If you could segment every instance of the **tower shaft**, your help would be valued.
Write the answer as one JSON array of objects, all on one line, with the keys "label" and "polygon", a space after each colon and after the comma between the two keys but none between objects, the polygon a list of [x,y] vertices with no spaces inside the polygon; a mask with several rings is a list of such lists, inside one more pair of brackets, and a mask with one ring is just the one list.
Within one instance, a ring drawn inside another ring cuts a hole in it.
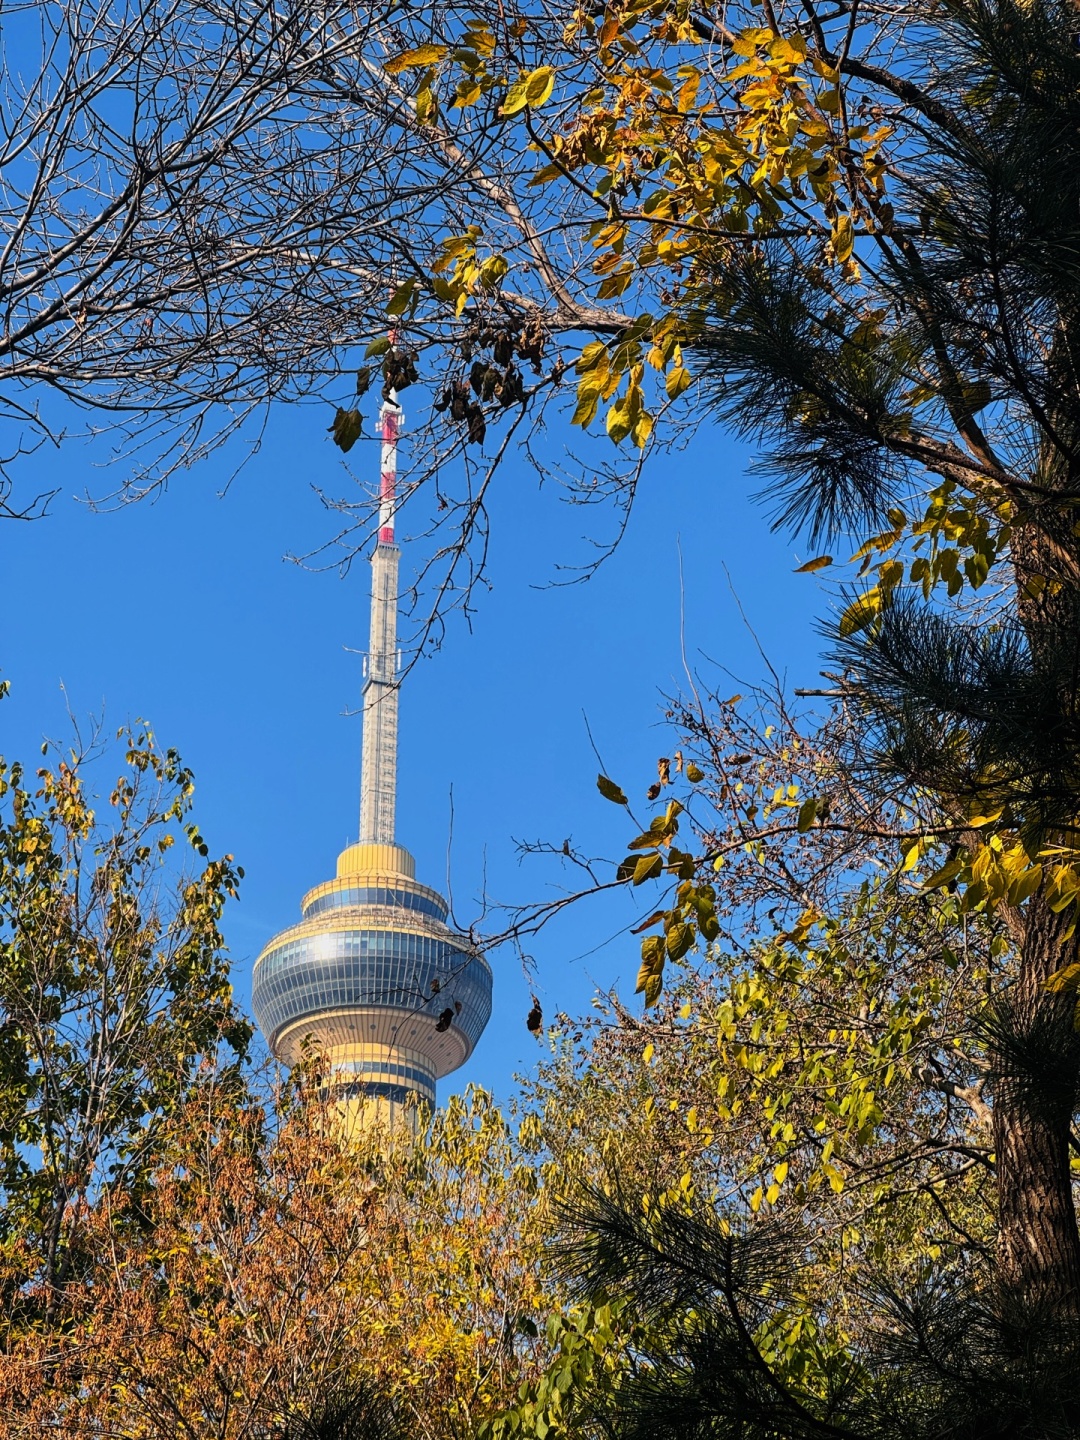
[{"label": "tower shaft", "polygon": [[394,516],[396,497],[396,451],[401,418],[400,410],[392,396],[380,411],[382,438],[380,494],[380,521],[378,541],[371,559],[372,583],[369,650],[364,691],[360,831],[360,842],[367,844],[393,844],[395,830],[398,714],[398,670],[396,633],[400,553],[395,543]]}]

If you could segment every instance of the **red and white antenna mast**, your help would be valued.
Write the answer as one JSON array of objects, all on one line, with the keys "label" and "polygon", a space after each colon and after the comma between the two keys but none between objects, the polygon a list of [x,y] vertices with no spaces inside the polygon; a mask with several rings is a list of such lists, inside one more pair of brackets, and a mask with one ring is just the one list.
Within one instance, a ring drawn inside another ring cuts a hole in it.
[{"label": "red and white antenna mast", "polygon": [[394,515],[396,500],[397,445],[403,413],[397,402],[395,391],[391,392],[380,408],[381,458],[380,489],[379,543],[393,545],[395,540],[394,527]]}]

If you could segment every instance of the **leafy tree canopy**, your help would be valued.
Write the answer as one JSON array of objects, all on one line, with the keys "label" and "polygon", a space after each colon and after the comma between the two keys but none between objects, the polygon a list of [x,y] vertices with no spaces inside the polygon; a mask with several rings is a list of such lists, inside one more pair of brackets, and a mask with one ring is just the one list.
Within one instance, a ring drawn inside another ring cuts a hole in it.
[{"label": "leafy tree canopy", "polygon": [[[64,1286],[92,1262],[83,1245],[87,1215],[107,1195],[134,1208],[159,1157],[159,1133],[169,1114],[185,1104],[204,1063],[222,1060],[224,1081],[237,1084],[252,1028],[235,1006],[220,923],[224,906],[242,876],[229,855],[215,861],[190,815],[193,779],[173,750],[160,750],[148,728],[120,735],[124,747],[121,773],[101,803],[89,787],[91,763],[106,764],[97,737],[42,765],[31,783],[19,763],[0,762],[0,1269],[5,1327],[19,1328],[54,1310]],[[176,840],[188,850],[194,866],[173,863]]]}]

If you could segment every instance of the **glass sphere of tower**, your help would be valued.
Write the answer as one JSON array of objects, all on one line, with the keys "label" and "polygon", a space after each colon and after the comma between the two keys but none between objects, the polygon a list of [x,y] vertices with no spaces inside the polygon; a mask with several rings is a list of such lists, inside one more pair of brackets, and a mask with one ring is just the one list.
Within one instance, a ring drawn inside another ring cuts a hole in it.
[{"label": "glass sphere of tower", "polygon": [[486,961],[466,939],[446,926],[447,904],[438,893],[416,881],[413,857],[397,845],[357,844],[346,849],[339,858],[336,878],[312,889],[303,899],[301,922],[271,939],[257,959],[253,979],[253,1004],[257,1020],[274,1054],[291,1068],[309,1047],[328,1060],[333,1100],[358,1112],[372,1109],[394,1121],[412,1094],[433,1104],[436,1080],[456,1069],[469,1057],[491,1014],[492,973]]}]

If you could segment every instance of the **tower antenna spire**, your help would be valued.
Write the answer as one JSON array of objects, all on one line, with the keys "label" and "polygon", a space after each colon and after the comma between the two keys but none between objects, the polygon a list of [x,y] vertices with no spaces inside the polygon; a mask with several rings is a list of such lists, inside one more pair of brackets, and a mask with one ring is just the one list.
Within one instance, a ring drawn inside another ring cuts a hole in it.
[{"label": "tower antenna spire", "polygon": [[371,559],[372,579],[369,650],[364,688],[360,822],[360,843],[394,845],[395,829],[399,682],[398,678],[397,619],[400,552],[395,542],[397,446],[404,414],[392,389],[380,408],[381,455],[378,538]]}]

